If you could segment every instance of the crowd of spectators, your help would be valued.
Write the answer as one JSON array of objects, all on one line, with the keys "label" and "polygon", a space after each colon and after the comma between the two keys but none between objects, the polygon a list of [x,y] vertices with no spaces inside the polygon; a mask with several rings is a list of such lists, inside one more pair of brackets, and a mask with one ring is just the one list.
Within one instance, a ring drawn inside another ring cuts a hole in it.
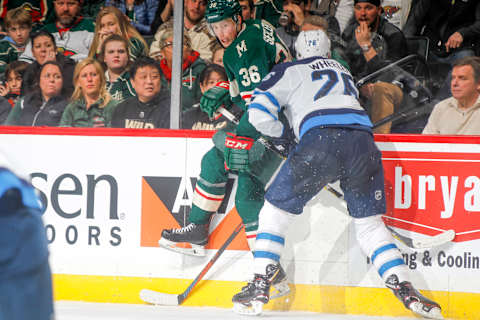
[{"label": "crowd of spectators", "polygon": [[[172,75],[173,21],[174,0],[56,0],[46,1],[1,1],[0,16],[2,24],[0,44],[0,122],[7,125],[46,126],[74,126],[148,128],[169,128],[170,92]],[[239,0],[243,19],[264,19],[270,22],[295,57],[294,43],[301,30],[323,29],[327,31],[332,45],[331,56],[350,69],[354,77],[352,88],[357,91],[374,124],[390,116],[394,120],[375,127],[375,133],[395,132],[395,115],[412,103],[413,90],[387,68],[411,54],[419,54],[424,61],[430,78],[415,82],[430,93],[428,101],[433,116],[424,115],[424,125],[412,132],[460,134],[480,134],[480,125],[471,124],[478,117],[480,85],[480,58],[474,58],[480,51],[480,5],[479,1],[418,0]],[[222,64],[224,49],[210,31],[204,16],[208,0],[184,0],[184,27],[181,96],[182,128],[215,130],[226,125],[223,120],[208,118],[198,107],[201,95],[217,81],[228,81]],[[411,49],[410,41],[421,38],[427,42],[423,54]],[[455,123],[442,130],[447,118]],[[403,73],[416,77],[408,68]]]}]

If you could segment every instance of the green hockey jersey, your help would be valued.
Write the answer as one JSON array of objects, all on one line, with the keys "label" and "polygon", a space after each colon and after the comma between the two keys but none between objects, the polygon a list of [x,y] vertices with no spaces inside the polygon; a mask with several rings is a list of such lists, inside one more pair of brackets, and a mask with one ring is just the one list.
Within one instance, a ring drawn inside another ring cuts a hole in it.
[{"label": "green hockey jersey", "polygon": [[273,26],[265,20],[248,20],[244,22],[242,29],[236,38],[229,47],[225,49],[223,60],[227,75],[230,82],[230,93],[233,101],[245,108],[244,103],[248,103],[251,97],[253,91],[260,83],[263,78],[268,74],[275,64],[292,60],[291,56],[286,46],[280,38],[276,34]]}]

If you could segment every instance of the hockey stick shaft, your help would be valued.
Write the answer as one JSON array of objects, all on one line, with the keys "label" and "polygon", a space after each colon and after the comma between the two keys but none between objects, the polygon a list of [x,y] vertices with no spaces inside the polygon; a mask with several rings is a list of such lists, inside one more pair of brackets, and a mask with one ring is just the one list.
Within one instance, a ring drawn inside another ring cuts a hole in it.
[{"label": "hockey stick shaft", "polygon": [[232,233],[205,266],[197,276],[185,290],[182,294],[172,294],[164,293],[147,289],[141,290],[140,294],[140,298],[144,301],[148,303],[160,305],[169,305],[174,306],[182,304],[183,302],[211,268],[213,264],[217,261],[220,256],[226,249],[243,228],[243,221],[236,226],[236,227]]},{"label": "hockey stick shaft", "polygon": [[[452,230],[447,230],[435,236],[430,237],[429,240],[425,240],[423,241],[414,239],[403,235],[394,230],[393,228],[385,224],[394,237],[395,238],[407,246],[413,249],[424,249],[433,247],[441,245],[452,240],[455,236],[455,232]],[[264,137],[257,140],[265,146],[265,147],[281,156],[281,157],[286,158],[286,156]],[[218,108],[218,112],[222,113],[225,117],[237,125],[239,123],[238,119],[229,111],[222,107]],[[329,184],[324,187],[336,197],[341,200],[345,203],[344,195]]]},{"label": "hockey stick shaft", "polygon": [[227,239],[223,245],[219,248],[215,254],[209,261],[197,276],[187,288],[183,293],[178,296],[178,304],[180,304],[188,297],[191,292],[195,287],[202,279],[205,275],[226,249],[234,239],[241,231],[243,227],[243,222],[240,222],[236,227],[232,233]]}]

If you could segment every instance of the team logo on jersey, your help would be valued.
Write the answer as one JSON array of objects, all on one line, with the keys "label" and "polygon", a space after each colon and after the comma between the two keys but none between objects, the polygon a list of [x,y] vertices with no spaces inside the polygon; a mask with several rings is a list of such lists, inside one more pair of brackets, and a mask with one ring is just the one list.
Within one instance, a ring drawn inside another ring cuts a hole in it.
[{"label": "team logo on jersey", "polygon": [[247,50],[246,44],[245,41],[246,40],[242,40],[239,45],[238,43],[236,47],[239,58],[240,57],[241,57],[243,52],[246,52]]},{"label": "team logo on jersey", "polygon": [[394,14],[398,12],[401,8],[397,6],[386,6],[384,7],[383,8],[384,12],[387,19],[392,18]]},{"label": "team logo on jersey", "polygon": [[24,3],[21,7],[25,10],[31,15],[33,24],[34,23],[39,22],[42,20],[43,20],[43,14],[41,8],[35,7],[30,3]]},{"label": "team logo on jersey", "polygon": [[375,190],[375,199],[378,201],[382,199],[382,191],[380,190]]}]

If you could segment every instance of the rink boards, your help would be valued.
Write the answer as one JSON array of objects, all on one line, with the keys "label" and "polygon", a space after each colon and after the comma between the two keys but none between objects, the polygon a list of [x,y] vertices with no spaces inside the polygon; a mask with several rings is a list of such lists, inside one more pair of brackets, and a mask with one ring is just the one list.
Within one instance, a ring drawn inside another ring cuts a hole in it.
[{"label": "rink boards", "polygon": [[[105,302],[142,303],[137,293],[144,288],[170,293],[182,293],[240,221],[233,206],[235,179],[231,177],[227,202],[213,219],[207,258],[184,256],[159,248],[157,242],[163,229],[181,226],[188,217],[201,157],[212,145],[209,132],[163,130],[79,129],[17,128],[5,127],[0,129],[2,135],[0,145],[12,159],[32,175],[32,182],[39,191],[46,209],[44,217],[50,247],[56,299]],[[457,319],[480,319],[480,137],[441,137],[390,135],[375,137],[383,156],[388,209],[385,221],[399,232],[412,237],[434,236],[443,230],[454,229],[457,235],[453,242],[436,248],[416,252],[400,244],[406,264],[415,272],[414,282],[425,294],[442,304],[444,316]],[[294,285],[288,298],[272,300],[267,307],[278,310],[304,310],[320,312],[381,315],[410,315],[383,285],[376,272],[357,246],[345,205],[325,189],[309,205],[293,224],[289,233],[282,263]],[[242,233],[215,264],[200,284],[186,301],[184,305],[231,307],[231,298],[250,277],[252,259]]]}]

